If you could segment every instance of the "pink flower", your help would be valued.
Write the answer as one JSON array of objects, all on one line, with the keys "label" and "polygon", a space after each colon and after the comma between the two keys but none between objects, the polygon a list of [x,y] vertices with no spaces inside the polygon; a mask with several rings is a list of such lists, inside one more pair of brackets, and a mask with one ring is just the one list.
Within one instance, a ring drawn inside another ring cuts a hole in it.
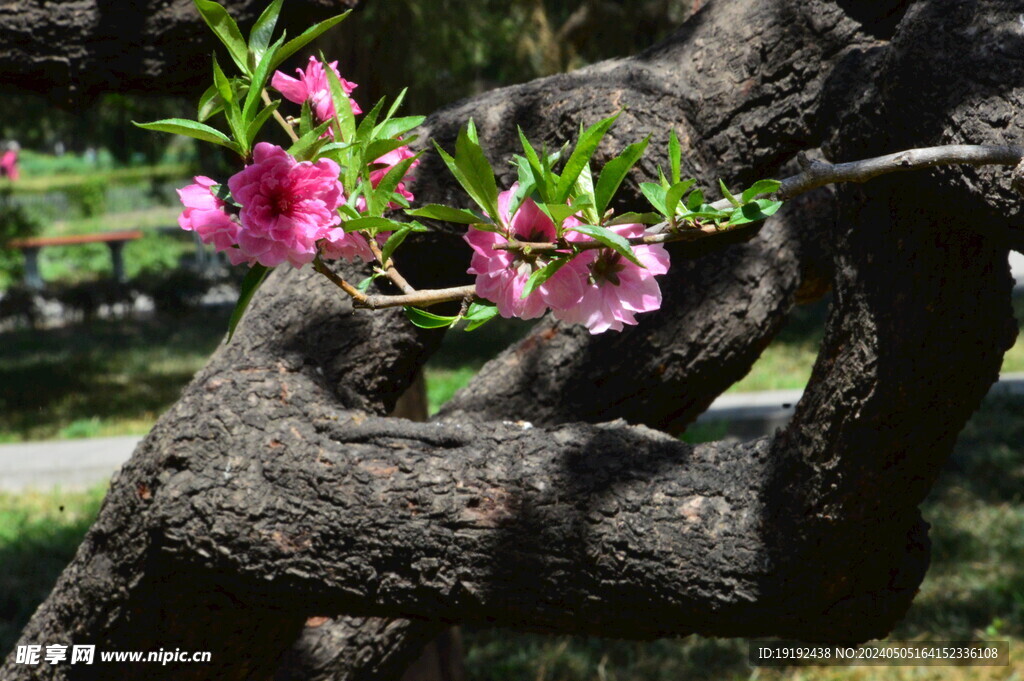
[{"label": "pink flower", "polygon": [[196,232],[204,244],[213,244],[217,251],[226,251],[234,264],[238,253],[236,246],[240,226],[225,210],[225,202],[212,193],[212,187],[217,183],[209,177],[197,176],[193,184],[177,190],[181,201],[185,207],[178,219],[179,224],[182,229]]},{"label": "pink flower", "polygon": [[[295,69],[300,78],[293,78],[277,70],[271,79],[271,85],[290,101],[301,104],[309,100],[317,119],[321,123],[333,118],[336,111],[331,97],[329,81],[322,63],[316,58],[311,56],[305,70]],[[357,85],[342,78],[337,68],[337,60],[328,64],[339,78],[345,94],[350,95]],[[353,114],[361,114],[362,110],[354,100],[349,99]]]},{"label": "pink flower", "polygon": [[[554,310],[554,317],[567,322],[585,324],[593,335],[611,329],[621,332],[624,324],[636,325],[635,314],[660,309],[662,298],[660,288],[654,277],[666,273],[669,267],[669,254],[661,244],[633,246],[633,251],[645,268],[640,267],[608,248],[585,251],[577,257],[589,271],[589,282],[579,303],[572,307]],[[637,224],[627,224],[608,228],[627,238],[638,237],[644,235],[644,226]],[[570,240],[584,240],[590,238],[571,230],[565,237]]]},{"label": "pink flower", "polygon": [[369,247],[366,237],[356,232],[347,232],[339,226],[328,231],[320,245],[322,257],[327,260],[343,259],[352,262],[359,258],[366,262],[374,262],[374,256]]},{"label": "pink flower", "polygon": [[327,237],[340,222],[338,207],[344,203],[338,165],[333,160],[323,159],[316,162],[298,162],[279,146],[259,142],[254,149],[254,162],[228,180],[228,185],[235,200],[243,206],[240,213],[241,227],[238,236],[239,248],[246,261],[273,267],[287,260],[296,267],[312,261],[316,254],[316,241]]},{"label": "pink flower", "polygon": [[[566,264],[525,299],[521,298],[527,281],[534,271],[550,261],[540,256],[524,257],[519,253],[492,249],[493,244],[507,242],[507,237],[499,233],[470,229],[464,237],[474,252],[468,274],[476,274],[476,288],[478,295],[495,303],[501,316],[528,319],[541,316],[548,308],[565,309],[576,305],[582,297],[586,281],[586,266],[577,258]],[[555,225],[549,217],[541,211],[532,199],[526,199],[513,216],[509,212],[513,195],[518,187],[515,183],[510,190],[500,193],[498,200],[499,208],[509,227],[510,236],[520,241],[539,242],[551,242],[557,238]],[[564,223],[567,227],[580,223],[570,216]]]}]

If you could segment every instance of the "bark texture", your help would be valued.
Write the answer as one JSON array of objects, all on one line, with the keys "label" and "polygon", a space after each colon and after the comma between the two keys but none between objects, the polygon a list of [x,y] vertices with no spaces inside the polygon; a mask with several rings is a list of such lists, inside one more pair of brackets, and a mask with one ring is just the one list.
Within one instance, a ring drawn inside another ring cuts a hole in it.
[{"label": "bark texture", "polygon": [[[811,197],[745,243],[705,253],[666,282],[666,309],[619,337],[599,338],[548,324],[499,358],[432,424],[384,418],[440,338],[407,325],[398,312],[355,313],[309,272],[277,272],[231,344],[218,352],[124,467],[78,555],[26,629],[21,642],[95,643],[103,650],[174,648],[215,651],[213,664],[162,667],[168,678],[262,678],[288,667],[290,645],[301,634],[300,653],[345,640],[346,654],[327,661],[316,678],[392,677],[445,624],[460,622],[639,638],[701,633],[858,641],[886,634],[908,606],[928,565],[927,527],[917,510],[961,427],[996,377],[1003,352],[1014,340],[1006,243],[1021,226],[1019,203],[998,171],[951,168]],[[1020,1],[881,3],[873,14],[845,2],[713,2],[702,9],[672,39],[644,54],[483,96],[435,114],[425,128],[449,147],[456,126],[472,113],[495,154],[511,152],[516,122],[534,137],[553,141],[570,135],[581,116],[590,121],[628,103],[615,145],[651,131],[659,145],[671,124],[686,141],[690,173],[739,183],[776,172],[799,150],[820,148],[837,161],[936,143],[1021,143]],[[689,447],[657,429],[677,431],[747,369],[781,323],[807,273],[832,271],[835,296],[821,355],[792,425],[774,436],[740,444]],[[423,287],[462,282],[465,263],[454,232],[439,232],[406,246],[404,268]],[[27,668],[7,661],[2,678],[106,678],[103,666]],[[425,202],[453,198],[452,186],[429,159],[422,165],[416,195]],[[306,626],[311,616],[403,619],[320,622],[319,638]],[[154,667],[117,667],[123,678],[153,678]],[[836,206],[836,222],[824,229],[821,213]]]},{"label": "bark texture", "polygon": [[[104,92],[127,92],[175,94],[196,97],[207,87],[211,72],[210,55],[214,49],[222,49],[201,18],[191,0],[142,0],[124,3],[113,0],[65,0],[56,3],[45,0],[0,3],[0,69],[6,87],[42,94],[58,105],[79,105]],[[309,25],[355,5],[359,0],[289,0],[282,11],[281,23],[292,37],[300,34]],[[223,3],[239,23],[244,36],[268,3],[261,0],[228,0]]]}]

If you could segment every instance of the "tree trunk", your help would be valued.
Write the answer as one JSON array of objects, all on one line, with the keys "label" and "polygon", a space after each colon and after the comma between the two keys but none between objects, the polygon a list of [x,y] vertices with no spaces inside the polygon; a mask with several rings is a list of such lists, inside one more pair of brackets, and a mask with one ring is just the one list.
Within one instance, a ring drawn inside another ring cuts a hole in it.
[{"label": "tree trunk", "polygon": [[[1006,258],[1009,229],[1021,227],[1019,203],[995,172],[957,169],[887,180],[837,194],[837,221],[826,228],[820,213],[834,202],[827,193],[772,221],[747,244],[723,246],[672,270],[665,309],[620,336],[594,337],[547,323],[497,360],[431,424],[384,418],[441,337],[409,326],[399,312],[355,313],[310,272],[275,272],[232,342],[219,351],[125,465],[77,556],[26,629],[20,643],[95,643],[99,650],[212,650],[211,664],[118,665],[123,678],[265,678],[288,667],[290,646],[303,631],[299,648],[345,651],[326,660],[322,678],[393,678],[442,627],[459,622],[637,638],[704,634],[858,641],[885,635],[904,613],[928,565],[927,527],[916,511],[964,423],[993,381],[1014,334]],[[748,3],[737,0],[708,4],[668,42],[639,56],[492,93],[434,114],[424,128],[448,147],[456,126],[472,114],[496,155],[512,151],[516,123],[548,142],[570,136],[580,117],[590,120],[628,104],[614,144],[652,132],[657,146],[673,125],[685,140],[690,173],[737,183],[776,173],[797,151],[821,147],[832,158],[846,160],[934,142],[1019,143],[1022,127],[1011,111],[1023,92],[1016,25],[1019,1],[890,3],[870,17],[844,8],[851,3]],[[834,301],[819,361],[792,423],[773,437],[740,444],[686,445],[650,427],[676,432],[747,369],[784,319],[805,274],[834,271]],[[442,230],[405,248],[403,267],[419,285],[456,284],[465,265],[457,233]],[[107,678],[105,665],[27,667],[11,659],[0,673],[4,678]],[[417,197],[425,202],[454,198],[452,185],[429,158],[420,169]],[[321,622],[318,641],[308,618],[342,615],[382,619]]]}]

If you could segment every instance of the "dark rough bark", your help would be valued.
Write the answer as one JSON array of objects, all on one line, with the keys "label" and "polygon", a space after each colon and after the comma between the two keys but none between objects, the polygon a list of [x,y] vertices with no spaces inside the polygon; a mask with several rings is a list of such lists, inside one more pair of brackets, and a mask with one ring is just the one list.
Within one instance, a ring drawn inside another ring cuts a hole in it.
[{"label": "dark rough bark", "polygon": [[[109,0],[66,0],[58,3],[39,0],[0,3],[0,69],[6,87],[43,94],[56,103],[65,105],[80,104],[105,91],[175,94],[197,97],[205,88],[211,72],[210,54],[219,44],[200,18],[191,0],[147,0],[128,2]],[[288,0],[282,12],[281,23],[293,37],[310,25],[355,5],[359,0]],[[230,0],[223,3],[238,21],[245,35],[266,4],[263,0]]]},{"label": "dark rough bark", "polygon": [[[906,609],[927,566],[927,531],[916,510],[961,426],[995,377],[1013,335],[1006,256],[1007,227],[1021,227],[1008,183],[989,171],[946,170],[841,192],[840,222],[826,241],[835,245],[835,304],[821,358],[792,426],[775,437],[738,445],[686,446],[661,433],[621,422],[525,428],[500,422],[533,415],[492,411],[523,375],[509,367],[507,382],[460,410],[495,414],[494,422],[460,416],[430,425],[382,418],[438,338],[406,326],[397,313],[351,314],[309,274],[276,275],[234,344],[220,351],[127,464],[73,564],[25,631],[23,641],[95,642],[106,650],[165,646],[214,650],[215,669],[174,668],[175,678],[244,678],[273,669],[311,614],[418,618],[427,624],[391,626],[408,637],[456,621],[639,637],[703,633],[859,640],[885,634]],[[500,145],[511,143],[505,118],[526,117],[533,130],[552,137],[572,127],[571,113],[592,108],[592,118],[618,106],[626,83],[643,95],[624,127],[690,126],[697,172],[714,175],[752,160],[756,175],[783,162],[796,148],[822,145],[839,161],[939,141],[1020,142],[1022,123],[1005,113],[1021,103],[1019,37],[1006,31],[1021,10],[1019,2],[954,3],[915,3],[890,43],[882,21],[860,30],[839,4],[713,3],[668,45],[645,55],[528,86],[479,100],[481,129]],[[779,223],[744,249],[762,249],[785,262],[774,288],[759,286],[745,312],[776,324],[792,298],[800,262]],[[680,353],[696,367],[689,384],[675,372],[661,385],[642,364],[643,396],[692,402],[648,417],[666,428],[678,428],[720,384],[699,376],[717,368]],[[420,281],[444,283],[455,275],[448,235],[413,245],[409,265]],[[766,337],[736,323],[720,357],[728,372],[748,363]],[[699,65],[678,88],[657,89],[670,71],[659,59]],[[597,393],[639,421],[622,392],[631,386],[608,380]],[[651,350],[672,359],[671,324],[652,324]],[[100,668],[42,668],[50,678],[105,678]],[[430,201],[448,192],[426,164],[419,191]],[[559,424],[574,413],[542,404],[537,422]],[[602,363],[596,353],[563,374],[570,383]],[[754,276],[724,270],[720,286],[747,286]],[[552,339],[589,349],[590,338],[548,330]],[[20,679],[38,672],[7,661],[3,678]],[[700,399],[670,394],[681,385],[708,386]],[[117,668],[125,678],[152,678],[153,670]],[[731,262],[732,267],[756,267],[756,250]],[[693,301],[675,282],[673,308]],[[721,290],[710,284],[696,291],[710,299]],[[382,638],[370,636],[363,650],[378,650]],[[608,418],[592,404],[583,418]],[[801,60],[772,70],[793,51]]]}]

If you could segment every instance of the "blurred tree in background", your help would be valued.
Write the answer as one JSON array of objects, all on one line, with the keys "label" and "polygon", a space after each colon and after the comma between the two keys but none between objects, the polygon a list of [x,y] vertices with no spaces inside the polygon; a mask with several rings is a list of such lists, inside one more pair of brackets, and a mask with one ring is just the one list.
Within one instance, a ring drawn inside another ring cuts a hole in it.
[{"label": "blurred tree in background", "polygon": [[[342,74],[361,85],[354,95],[367,108],[383,95],[394,96],[403,87],[408,86],[407,111],[423,112],[500,85],[513,84],[580,67],[594,61],[633,53],[652,44],[700,7],[699,0],[399,0],[366,3],[356,10],[358,20],[346,22],[322,40],[320,48],[331,59],[338,59]],[[305,58],[294,60],[293,67],[302,65]]]},{"label": "blurred tree in background", "polygon": [[[345,22],[318,46],[330,59],[338,59],[342,74],[361,85],[354,95],[366,108],[384,95],[394,96],[402,87],[409,86],[406,111],[427,112],[452,101],[489,89],[567,70],[613,56],[631,54],[656,41],[699,7],[700,0],[524,0],[388,0],[366,3],[356,10],[358,20]],[[16,140],[26,149],[50,153],[59,148],[80,154],[91,148],[108,150],[116,166],[160,163],[174,137],[148,133],[129,124],[131,120],[148,120],[176,116],[191,117],[199,92],[192,98],[106,94],[85,110],[61,110],[34,94],[0,93],[0,105],[6,111],[18,113],[0,120],[0,140]],[[295,56],[289,68],[303,65],[309,53]]]}]

